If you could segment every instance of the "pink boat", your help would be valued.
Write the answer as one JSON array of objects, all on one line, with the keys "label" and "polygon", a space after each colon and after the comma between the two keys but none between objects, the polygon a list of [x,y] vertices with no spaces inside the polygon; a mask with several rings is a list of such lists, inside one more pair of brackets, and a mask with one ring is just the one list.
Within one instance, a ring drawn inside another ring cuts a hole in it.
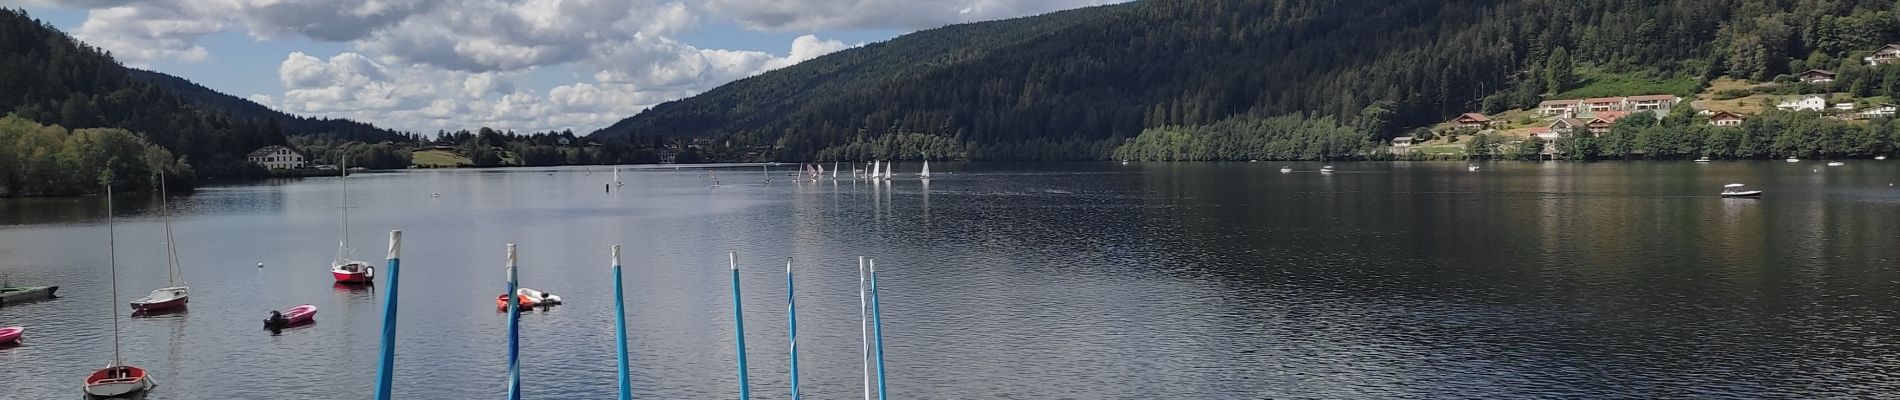
[{"label": "pink boat", "polygon": [[0,327],[0,344],[14,343],[18,343],[23,335],[24,329],[23,327],[15,326],[10,327]]},{"label": "pink boat", "polygon": [[270,317],[264,320],[264,323],[267,328],[281,328],[309,323],[313,321],[317,309],[312,305],[307,304],[298,306],[282,312],[272,311]]}]

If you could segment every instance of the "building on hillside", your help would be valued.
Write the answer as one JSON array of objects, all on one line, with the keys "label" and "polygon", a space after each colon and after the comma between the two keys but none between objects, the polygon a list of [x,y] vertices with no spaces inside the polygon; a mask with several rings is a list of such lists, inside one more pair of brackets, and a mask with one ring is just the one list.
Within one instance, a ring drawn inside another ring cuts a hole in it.
[{"label": "building on hillside", "polygon": [[1480,113],[1464,113],[1454,119],[1454,123],[1461,128],[1485,129],[1489,127],[1491,123],[1491,119]]},{"label": "building on hillside", "polygon": [[1799,80],[1804,83],[1819,84],[1833,82],[1837,74],[1829,70],[1811,69],[1798,74]]},{"label": "building on hillside", "polygon": [[1897,110],[1900,110],[1900,106],[1888,103],[1882,103],[1861,110],[1855,115],[1862,119],[1887,118],[1895,117]]},{"label": "building on hillside", "polygon": [[1870,66],[1875,66],[1887,64],[1900,63],[1900,44],[1889,44],[1877,49],[1870,55],[1862,59]]},{"label": "building on hillside", "polygon": [[1827,108],[1828,104],[1826,97],[1816,95],[1810,95],[1783,101],[1777,105],[1778,109],[1793,111],[1821,111]]},{"label": "building on hillside", "polygon": [[1741,125],[1745,118],[1738,114],[1727,111],[1717,111],[1710,115],[1709,124],[1713,126],[1737,126]]},{"label": "building on hillside", "polygon": [[1837,111],[1850,111],[1856,109],[1856,104],[1849,102],[1851,103],[1834,103],[1832,106],[1833,109]]},{"label": "building on hillside", "polygon": [[656,149],[659,163],[664,164],[673,164],[676,160],[676,153],[671,148],[662,146]]},{"label": "building on hillside", "polygon": [[277,145],[271,145],[252,151],[247,156],[248,161],[262,166],[268,169],[300,169],[306,166],[305,157],[300,153],[285,146]]},{"label": "building on hillside", "polygon": [[1579,102],[1578,100],[1547,100],[1539,103],[1539,108],[1540,114],[1547,117],[1554,116],[1565,118],[1570,118],[1574,116],[1577,110]]},{"label": "building on hillside", "polygon": [[1584,111],[1591,113],[1610,111],[1616,111],[1624,109],[1624,98],[1614,97],[1609,97],[1605,98],[1595,98],[1585,99],[1580,102],[1580,108]]},{"label": "building on hillside", "polygon": [[1629,115],[1629,111],[1609,111],[1597,113],[1591,120],[1586,123],[1586,126],[1591,133],[1597,135],[1607,134],[1615,122],[1620,119]]},{"label": "building on hillside", "polygon": [[1551,134],[1560,136],[1573,131],[1579,127],[1586,128],[1590,120],[1575,118],[1561,118],[1553,121],[1547,128]]},{"label": "building on hillside", "polygon": [[1411,136],[1400,136],[1392,139],[1390,143],[1390,153],[1395,154],[1405,154],[1409,152],[1415,138]]},{"label": "building on hillside", "polygon": [[1680,100],[1679,96],[1664,94],[1659,95],[1650,95],[1630,96],[1625,99],[1627,110],[1636,111],[1650,110],[1655,112],[1659,117],[1667,114]]}]

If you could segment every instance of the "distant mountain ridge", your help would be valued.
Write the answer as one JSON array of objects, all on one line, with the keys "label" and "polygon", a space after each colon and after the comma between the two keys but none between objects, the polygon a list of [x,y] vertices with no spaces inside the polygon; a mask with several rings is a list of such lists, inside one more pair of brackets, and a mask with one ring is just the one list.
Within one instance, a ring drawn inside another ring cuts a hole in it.
[{"label": "distant mountain ridge", "polygon": [[221,112],[240,119],[258,119],[276,121],[281,127],[285,135],[302,136],[327,135],[346,140],[353,140],[371,143],[402,140],[404,135],[393,130],[377,127],[371,124],[345,119],[311,118],[284,113],[246,99],[216,91],[186,79],[159,72],[126,67],[127,74],[134,79],[154,83],[184,98],[198,108]]}]

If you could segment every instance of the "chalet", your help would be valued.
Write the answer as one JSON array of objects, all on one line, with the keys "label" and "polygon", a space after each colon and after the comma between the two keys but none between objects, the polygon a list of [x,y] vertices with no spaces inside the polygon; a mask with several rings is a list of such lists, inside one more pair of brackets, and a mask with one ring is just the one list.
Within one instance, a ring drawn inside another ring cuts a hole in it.
[{"label": "chalet", "polygon": [[1815,69],[1811,69],[1798,74],[1799,80],[1804,83],[1817,84],[1833,82],[1836,76],[1834,72],[1825,70]]},{"label": "chalet", "polygon": [[1605,98],[1595,98],[1585,99],[1580,102],[1580,108],[1590,113],[1610,111],[1616,111],[1624,109],[1624,98],[1610,97]]},{"label": "chalet", "polygon": [[305,157],[300,153],[287,147],[279,145],[272,145],[255,150],[247,154],[247,161],[263,166],[268,169],[300,169],[306,166]]},{"label": "chalet", "polygon": [[1559,136],[1573,131],[1577,128],[1582,127],[1586,128],[1590,120],[1575,118],[1560,118],[1552,122],[1547,128],[1551,134]]},{"label": "chalet", "polygon": [[1828,104],[1825,97],[1817,95],[1810,95],[1794,99],[1784,101],[1778,104],[1777,108],[1784,110],[1795,111],[1820,111],[1826,108]]},{"label": "chalet", "polygon": [[1713,126],[1740,126],[1744,120],[1744,117],[1735,113],[1727,111],[1716,111],[1709,117],[1709,124]]},{"label": "chalet", "polygon": [[1560,116],[1568,118],[1576,113],[1579,101],[1575,100],[1549,100],[1539,103],[1540,114],[1544,116]]},{"label": "chalet", "polygon": [[1401,154],[1409,152],[1411,146],[1416,138],[1409,136],[1402,136],[1400,137],[1396,137],[1391,140],[1391,153],[1397,154]]},{"label": "chalet", "polygon": [[1884,118],[1890,118],[1895,116],[1897,110],[1900,110],[1900,106],[1888,103],[1882,103],[1861,110],[1856,115],[1860,118],[1865,119]]},{"label": "chalet", "polygon": [[1454,122],[1458,127],[1463,128],[1484,129],[1489,127],[1491,120],[1487,117],[1480,113],[1465,113],[1455,118]]},{"label": "chalet", "polygon": [[1620,119],[1629,115],[1629,111],[1609,111],[1595,114],[1594,118],[1587,122],[1586,126],[1591,133],[1597,135],[1607,134],[1615,122]]},{"label": "chalet", "polygon": [[1887,64],[1900,63],[1900,44],[1888,44],[1875,50],[1872,54],[1862,59],[1870,66],[1875,66]]},{"label": "chalet", "polygon": [[1664,94],[1662,95],[1649,95],[1631,96],[1625,99],[1626,109],[1635,111],[1650,110],[1654,110],[1659,116],[1666,113],[1681,100],[1678,96]]}]

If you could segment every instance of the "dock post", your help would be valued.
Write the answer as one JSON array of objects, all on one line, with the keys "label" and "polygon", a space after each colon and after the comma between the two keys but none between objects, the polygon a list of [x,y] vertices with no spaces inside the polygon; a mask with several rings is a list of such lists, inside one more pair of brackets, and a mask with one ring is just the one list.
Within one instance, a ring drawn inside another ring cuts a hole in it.
[{"label": "dock post", "polygon": [[507,346],[508,368],[508,400],[518,400],[522,399],[520,384],[519,340],[519,297],[516,293],[518,282],[516,245],[511,243],[507,247],[507,280],[505,297],[507,298],[508,328]]},{"label": "dock post", "polygon": [[617,341],[619,400],[631,400],[630,375],[630,362],[628,353],[628,338],[620,253],[621,245],[612,245],[612,269],[615,289],[616,333]]},{"label": "dock post", "polygon": [[788,256],[786,269],[788,306],[788,335],[790,343],[790,358],[791,396],[792,400],[799,400],[798,353],[796,335],[797,329],[795,291],[792,267],[792,258]]},{"label": "dock post", "polygon": [[734,307],[735,331],[739,381],[740,387],[740,400],[749,400],[749,384],[746,357],[745,336],[743,326],[743,316],[740,291],[740,278],[736,263],[736,252],[729,252],[729,263],[731,270]]},{"label": "dock post", "polygon": [[887,399],[886,372],[884,358],[884,343],[881,331],[881,316],[877,285],[877,276],[875,268],[875,258],[870,260],[870,282],[871,292],[870,296],[873,332],[875,337],[878,395],[879,400]]},{"label": "dock post", "polygon": [[390,235],[386,266],[389,271],[387,280],[388,292],[384,300],[383,327],[381,335],[381,347],[379,357],[378,382],[376,387],[375,398],[379,400],[390,400],[392,396],[392,387],[394,367],[395,343],[397,328],[399,281],[399,259],[401,230],[391,230]]}]

